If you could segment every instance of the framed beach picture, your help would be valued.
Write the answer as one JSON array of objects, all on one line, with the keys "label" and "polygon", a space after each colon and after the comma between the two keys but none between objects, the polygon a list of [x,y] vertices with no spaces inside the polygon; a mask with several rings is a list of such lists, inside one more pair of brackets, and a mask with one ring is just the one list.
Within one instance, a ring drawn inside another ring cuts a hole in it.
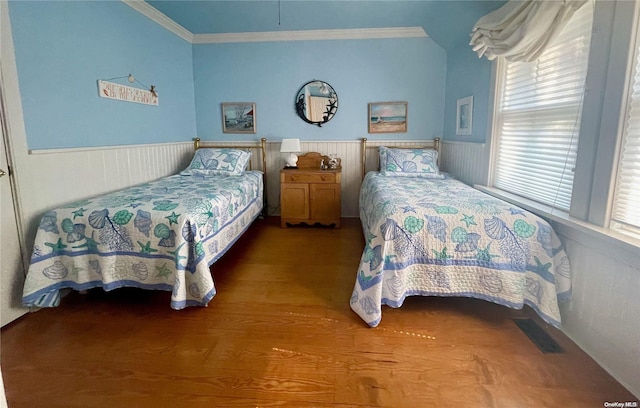
[{"label": "framed beach picture", "polygon": [[245,102],[238,102],[234,103],[222,103],[222,113],[223,133],[256,133],[255,112],[255,103]]},{"label": "framed beach picture", "polygon": [[457,100],[456,130],[456,135],[471,135],[472,131],[473,103],[473,95],[468,97],[462,98]]},{"label": "framed beach picture", "polygon": [[368,133],[407,133],[407,120],[408,102],[377,102],[375,103],[369,103]]}]

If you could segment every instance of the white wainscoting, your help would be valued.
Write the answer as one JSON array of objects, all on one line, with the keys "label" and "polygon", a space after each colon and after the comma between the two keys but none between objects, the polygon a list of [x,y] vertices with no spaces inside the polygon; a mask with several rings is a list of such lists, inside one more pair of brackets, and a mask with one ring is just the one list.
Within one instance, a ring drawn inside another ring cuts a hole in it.
[{"label": "white wainscoting", "polygon": [[559,235],[571,262],[572,270],[572,295],[569,305],[561,309],[563,321],[563,332],[636,396],[640,396],[640,327],[638,320],[640,310],[640,252],[630,251],[611,246],[599,239],[583,234],[563,225],[553,225]]},{"label": "white wainscoting", "polygon": [[440,165],[441,169],[467,184],[472,185],[476,184],[487,185],[488,175],[488,144],[478,143],[454,142],[443,141],[441,149],[441,160]]}]

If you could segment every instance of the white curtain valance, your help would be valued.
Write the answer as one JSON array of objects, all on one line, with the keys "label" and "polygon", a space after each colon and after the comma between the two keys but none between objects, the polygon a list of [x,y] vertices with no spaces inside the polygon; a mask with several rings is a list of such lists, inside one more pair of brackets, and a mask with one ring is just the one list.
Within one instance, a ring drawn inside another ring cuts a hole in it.
[{"label": "white curtain valance", "polygon": [[504,57],[510,61],[533,61],[544,51],[546,46],[562,29],[571,17],[588,0],[525,0],[521,1],[511,0],[504,5],[479,19],[472,30],[470,44],[479,57],[486,56],[490,61],[500,56]]}]

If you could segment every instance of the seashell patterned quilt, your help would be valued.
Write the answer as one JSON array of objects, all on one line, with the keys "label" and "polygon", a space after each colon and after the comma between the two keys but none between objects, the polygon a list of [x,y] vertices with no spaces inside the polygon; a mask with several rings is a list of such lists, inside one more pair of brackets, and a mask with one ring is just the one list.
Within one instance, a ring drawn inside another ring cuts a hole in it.
[{"label": "seashell patterned quilt", "polygon": [[529,305],[545,321],[557,327],[562,323],[558,303],[570,296],[571,282],[569,261],[556,234],[548,223],[540,217],[499,199],[492,197],[450,177],[444,179],[395,177],[385,176],[377,172],[369,172],[364,179],[360,193],[360,217],[366,242],[351,299],[351,308],[368,324],[374,328],[381,322],[382,306],[400,307],[407,296],[455,296],[478,298],[516,309]]},{"label": "seashell patterned quilt", "polygon": [[216,293],[209,266],[225,253],[261,212],[263,205],[263,184],[262,173],[258,171],[247,171],[241,176],[211,176],[179,174],[97,197],[76,202],[48,212],[41,218],[23,291],[23,305],[31,307],[53,307],[59,304],[62,290],[68,288],[79,290],[101,287],[107,291],[121,287],[131,287],[171,291],[171,308],[182,309],[188,306],[206,306]]}]

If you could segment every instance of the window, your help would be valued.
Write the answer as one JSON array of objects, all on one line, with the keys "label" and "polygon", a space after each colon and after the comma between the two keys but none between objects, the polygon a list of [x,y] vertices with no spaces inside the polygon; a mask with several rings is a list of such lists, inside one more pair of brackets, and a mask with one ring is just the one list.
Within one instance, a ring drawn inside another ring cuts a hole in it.
[{"label": "window", "polygon": [[626,104],[626,112],[623,130],[621,148],[619,159],[617,175],[615,179],[615,186],[611,218],[611,227],[629,231],[640,235],[640,48],[640,39],[636,38],[636,44],[635,67],[633,71],[628,92],[628,100]]},{"label": "window", "polygon": [[500,59],[498,67],[497,107],[495,117],[496,131],[492,183],[495,187],[568,212],[570,207],[573,182],[573,170],[575,166],[585,80],[587,72],[593,13],[593,2],[588,2],[578,10],[545,52],[534,62],[510,62]]}]

